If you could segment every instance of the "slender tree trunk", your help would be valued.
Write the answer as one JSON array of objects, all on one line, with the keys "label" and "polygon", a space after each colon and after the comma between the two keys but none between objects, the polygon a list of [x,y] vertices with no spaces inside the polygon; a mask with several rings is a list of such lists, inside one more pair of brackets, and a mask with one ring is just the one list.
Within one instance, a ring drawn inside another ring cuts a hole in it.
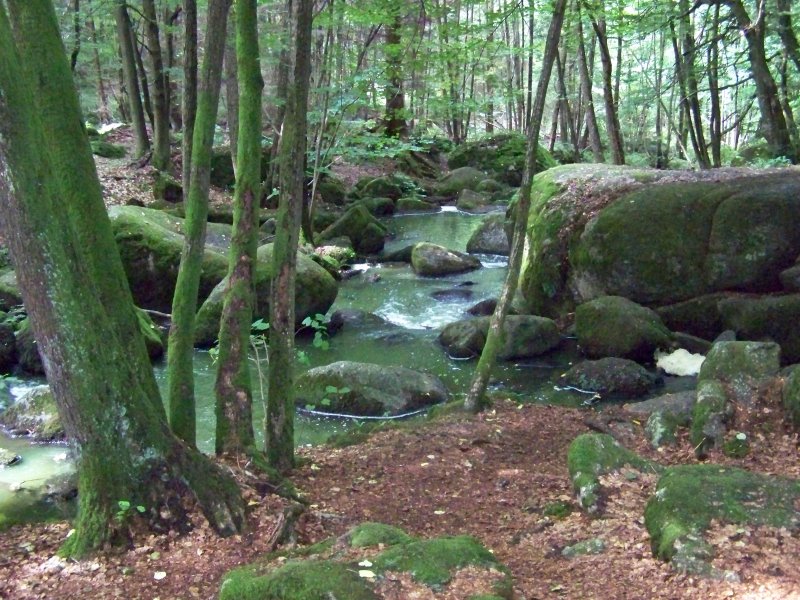
[{"label": "slender tree trunk", "polygon": [[714,9],[710,34],[710,40],[707,53],[707,69],[709,89],[710,109],[710,116],[709,120],[711,153],[713,166],[718,168],[722,166],[721,157],[722,135],[722,113],[719,88],[719,19],[720,7],[717,3]]},{"label": "slender tree trunk", "polygon": [[613,164],[621,165],[625,164],[624,148],[621,129],[619,122],[614,98],[613,79],[613,67],[608,45],[605,19],[592,17],[592,25],[597,38],[602,68],[606,125]]},{"label": "slender tree trunk", "polygon": [[170,163],[170,155],[168,91],[160,40],[158,19],[154,0],[143,0],[142,4],[145,23],[145,32],[152,70],[153,88],[153,106],[154,120],[152,165],[159,170],[166,170]]},{"label": "slender tree trunk", "polygon": [[128,97],[135,138],[135,157],[143,157],[150,149],[150,144],[147,132],[138,79],[135,58],[135,49],[130,21],[124,0],[120,0],[115,8],[115,18],[122,62],[124,81]]},{"label": "slender tree trunk", "polygon": [[576,25],[576,34],[578,46],[577,51],[577,57],[580,77],[581,89],[585,105],[586,126],[588,131],[590,144],[593,154],[593,160],[598,163],[603,163],[603,152],[593,100],[592,85],[592,81],[588,63],[583,32],[582,20],[580,10],[580,0],[576,4],[577,8]]},{"label": "slender tree trunk", "polygon": [[568,0],[556,0],[545,46],[542,67],[528,131],[528,143],[526,155],[526,166],[515,212],[513,240],[506,279],[495,309],[491,319],[486,341],[465,401],[465,408],[474,413],[481,411],[487,404],[485,392],[497,355],[504,341],[504,322],[513,298],[516,293],[525,244],[532,183],[536,170],[536,160],[539,134],[550,76],[558,50],[561,31]]},{"label": "slender tree trunk", "polygon": [[[389,83],[386,89],[386,99],[384,120],[385,124],[385,135],[389,137],[405,138],[408,130],[405,114],[405,99],[403,89],[403,74],[402,57],[403,49],[401,42],[402,15],[398,12],[391,17],[391,22],[385,25],[385,46],[387,78]],[[394,7],[395,12],[400,10]]]},{"label": "slender tree trunk", "polygon": [[237,61],[238,28],[237,23],[238,14],[236,9],[239,3],[235,3],[232,7],[229,17],[228,32],[224,61],[224,76],[226,108],[227,113],[226,117],[230,144],[231,157],[235,175],[238,172],[238,155],[239,109],[239,87]]},{"label": "slender tree trunk", "polygon": [[193,362],[195,314],[197,310],[199,283],[205,246],[210,172],[210,160],[220,93],[227,18],[231,0],[210,0],[205,54],[199,83],[197,113],[193,135],[190,184],[185,204],[186,216],[184,227],[185,240],[173,300],[167,357],[170,424],[174,433],[192,447],[196,442],[196,429]]},{"label": "slender tree trunk", "polygon": [[77,451],[80,495],[75,530],[61,550],[66,555],[81,556],[127,538],[128,532],[115,518],[119,499],[146,507],[146,519],[155,526],[184,528],[189,524],[184,507],[197,502],[218,532],[231,534],[244,526],[244,506],[235,484],[199,453],[186,447],[171,435],[136,320],[130,294],[103,201],[90,150],[82,125],[80,109],[51,3],[41,0],[8,0],[18,45],[15,49],[5,9],[0,4],[0,162],[9,168],[0,171],[0,229],[12,250],[16,272],[67,436]]},{"label": "slender tree trunk", "polygon": [[238,62],[238,74],[241,84],[238,95],[239,109],[238,166],[234,199],[234,217],[229,269],[219,336],[219,364],[215,388],[216,396],[216,453],[254,453],[255,443],[252,422],[252,393],[248,355],[251,324],[255,301],[254,272],[256,261],[258,221],[257,217],[260,189],[261,114],[263,81],[260,70],[256,0],[236,0],[236,55]]},{"label": "slender tree trunk", "polygon": [[184,0],[184,45],[183,68],[184,75],[182,116],[183,126],[182,151],[182,187],[185,198],[190,188],[190,183],[192,144],[197,107],[198,46],[197,33],[197,9],[196,0]]},{"label": "slender tree trunk", "polygon": [[800,72],[800,45],[794,32],[792,24],[791,9],[792,0],[776,0],[778,31],[780,37],[786,54],[794,64],[798,72]]},{"label": "slender tree trunk", "polygon": [[144,44],[139,42],[134,33],[134,43],[135,53],[134,53],[142,96],[143,106],[151,128],[154,128],[154,116],[150,93],[150,89],[147,72],[142,56],[142,52],[144,48]]},{"label": "slender tree trunk", "polygon": [[73,0],[72,6],[73,14],[73,32],[74,38],[72,51],[70,57],[70,67],[72,72],[74,73],[76,68],[81,46],[81,21],[80,0]]},{"label": "slender tree trunk", "polygon": [[98,38],[93,18],[88,18],[87,25],[92,39],[93,47],[93,62],[97,77],[97,90],[100,103],[98,109],[98,118],[101,123],[106,123],[110,121],[111,117],[103,73],[98,47]]},{"label": "slender tree trunk", "polygon": [[291,52],[290,76],[280,154],[280,195],[276,235],[273,252],[273,276],[270,306],[269,383],[265,438],[267,458],[271,466],[282,472],[290,470],[294,463],[294,348],[296,260],[305,183],[304,164],[307,122],[306,114],[309,90],[311,29],[313,14],[313,0],[289,0],[294,46]]}]

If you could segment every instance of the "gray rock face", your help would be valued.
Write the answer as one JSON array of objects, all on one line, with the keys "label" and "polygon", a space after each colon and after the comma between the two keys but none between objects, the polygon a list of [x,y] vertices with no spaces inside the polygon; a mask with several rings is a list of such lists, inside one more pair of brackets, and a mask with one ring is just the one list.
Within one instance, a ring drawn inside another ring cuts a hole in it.
[{"label": "gray rock face", "polygon": [[690,416],[696,399],[696,393],[694,390],[666,394],[644,401],[626,404],[623,407],[626,413],[639,417],[647,417],[656,412],[665,412],[678,415]]},{"label": "gray rock face", "polygon": [[340,361],[326,366],[311,369],[298,378],[296,404],[300,406],[312,405],[318,410],[357,415],[393,415],[402,414],[432,405],[447,401],[449,394],[443,383],[435,376],[405,368],[347,361]]},{"label": "gray rock face", "polygon": [[770,297],[734,297],[721,300],[718,305],[722,321],[725,327],[734,331],[739,340],[772,340],[780,345],[783,360],[788,363],[800,362],[800,328],[796,327],[800,319],[800,293]]},{"label": "gray rock face", "polygon": [[418,275],[429,276],[442,276],[470,271],[481,267],[480,261],[476,258],[464,253],[448,249],[439,245],[424,242],[415,245],[411,254],[411,266]]},{"label": "gray rock face", "polygon": [[505,216],[501,214],[488,216],[470,237],[466,247],[468,253],[478,253],[508,256],[510,251],[510,244],[508,235],[505,228]]},{"label": "gray rock face", "polygon": [[652,362],[654,350],[668,348],[671,343],[671,335],[656,313],[625,298],[617,296],[604,296],[580,305],[575,311],[575,331],[581,351],[589,357],[596,358],[611,356],[625,358],[642,362]]},{"label": "gray rock face", "polygon": [[350,239],[354,249],[359,253],[366,254],[379,252],[383,249],[386,233],[385,227],[361,204],[356,204],[347,210],[342,216],[320,233],[319,238],[322,241],[344,236]]},{"label": "gray rock face", "polygon": [[607,395],[630,398],[634,398],[644,395],[659,383],[659,379],[636,363],[626,359],[610,357],[592,361],[585,361],[574,366],[567,371],[562,380],[566,384],[583,390],[596,392],[603,396]]},{"label": "gray rock face", "polygon": [[22,304],[22,297],[17,283],[15,271],[9,269],[0,269],[0,310],[7,310],[15,306]]},{"label": "gray rock face", "polygon": [[[498,352],[498,360],[510,360],[538,356],[555,348],[562,341],[556,323],[548,318],[529,315],[508,315],[504,323],[504,343]],[[479,356],[486,341],[491,317],[487,316],[453,322],[444,327],[439,337],[439,341],[452,358],[469,358]]]},{"label": "gray rock face", "polygon": [[457,208],[463,211],[472,211],[479,212],[487,208],[491,203],[490,198],[485,194],[468,189],[464,189],[459,194],[456,204]]},{"label": "gray rock face", "polygon": [[13,433],[19,435],[29,435],[34,441],[59,441],[65,438],[64,430],[59,418],[55,402],[48,385],[33,387],[18,398],[0,414],[0,422]]}]

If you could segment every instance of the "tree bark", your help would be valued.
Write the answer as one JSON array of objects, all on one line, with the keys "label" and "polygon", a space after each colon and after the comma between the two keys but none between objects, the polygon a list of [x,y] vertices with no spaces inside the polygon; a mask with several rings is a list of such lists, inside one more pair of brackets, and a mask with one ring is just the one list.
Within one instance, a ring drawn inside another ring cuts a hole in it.
[{"label": "tree bark", "polygon": [[151,163],[155,168],[162,171],[167,169],[170,163],[169,114],[167,83],[160,40],[158,19],[154,0],[143,0],[142,4],[145,23],[145,31],[152,72],[154,126],[153,131],[153,151]]},{"label": "tree bark", "polygon": [[184,503],[197,503],[220,533],[232,533],[244,526],[244,506],[235,483],[199,453],[186,447],[171,435],[137,323],[131,297],[105,208],[88,141],[82,127],[81,113],[52,5],[44,0],[8,0],[17,46],[4,8],[0,4],[0,162],[8,167],[0,171],[0,230],[10,246],[17,276],[66,433],[78,456],[79,504],[74,534],[68,538],[61,552],[78,557],[127,538],[128,532],[114,517],[121,499],[146,508],[146,519],[155,527],[184,529],[189,526]]},{"label": "tree bark", "polygon": [[592,82],[585,46],[582,22],[580,10],[580,0],[576,4],[578,10],[576,18],[576,34],[578,46],[577,51],[577,57],[582,95],[584,99],[585,107],[586,125],[589,136],[589,140],[593,155],[593,158],[596,163],[603,163],[603,150],[598,128],[596,115],[593,101]]},{"label": "tree bark", "polygon": [[145,119],[138,79],[135,58],[135,50],[130,20],[128,14],[125,0],[119,0],[115,8],[115,17],[118,39],[122,61],[123,76],[129,103],[135,141],[135,157],[143,157],[150,149],[150,144]]},{"label": "tree bark", "polygon": [[393,7],[395,14],[390,17],[389,22],[385,24],[385,49],[387,77],[389,84],[386,89],[386,99],[384,120],[385,126],[385,135],[389,137],[403,138],[407,136],[408,128],[405,116],[405,101],[403,89],[403,77],[401,36],[402,18],[398,7]]},{"label": "tree bark", "polygon": [[613,67],[608,42],[605,19],[601,17],[596,18],[592,16],[591,22],[597,38],[602,68],[606,125],[613,164],[620,165],[625,165],[624,148],[621,129],[618,118],[613,86]]},{"label": "tree bark", "polygon": [[265,439],[267,459],[271,466],[282,472],[290,470],[294,463],[294,348],[296,260],[305,183],[304,166],[305,162],[307,121],[306,114],[309,88],[311,32],[313,0],[289,0],[294,46],[291,52],[290,76],[280,152],[280,195],[273,255],[273,276],[270,309],[269,381]]},{"label": "tree bark", "polygon": [[102,67],[98,47],[98,39],[95,24],[93,18],[88,18],[87,25],[92,39],[93,47],[93,61],[97,78],[97,90],[100,103],[98,109],[98,118],[101,123],[106,123],[110,122],[111,118]]},{"label": "tree bark", "polygon": [[536,159],[538,148],[538,140],[552,68],[558,51],[560,35],[566,8],[567,0],[556,0],[547,37],[539,82],[529,125],[526,164],[518,202],[515,208],[515,215],[512,246],[506,279],[491,320],[485,344],[474,375],[465,403],[465,409],[476,414],[487,406],[485,392],[497,354],[504,340],[503,328],[506,316],[517,288],[525,244],[532,183],[536,170]]},{"label": "tree bark", "polygon": [[237,12],[238,2],[234,2],[231,9],[228,22],[229,34],[227,38],[224,60],[224,73],[226,117],[234,175],[238,173],[238,153],[239,111],[240,103],[239,92],[237,48],[238,40]]},{"label": "tree bark", "polygon": [[184,75],[182,117],[183,125],[182,152],[182,188],[186,196],[190,188],[190,182],[192,147],[193,136],[197,107],[198,46],[197,33],[197,9],[196,0],[184,0],[184,45],[183,68]]},{"label": "tree bark", "polygon": [[185,240],[173,300],[167,357],[170,424],[174,433],[192,447],[196,442],[193,360],[195,314],[197,310],[199,285],[205,242],[210,176],[210,161],[219,100],[227,18],[231,0],[210,0],[203,67],[198,89],[198,103],[193,138],[189,192],[185,203],[186,215],[184,226]]},{"label": "tree bark", "polygon": [[260,188],[261,113],[263,81],[260,70],[256,0],[236,0],[236,57],[238,62],[239,92],[238,96],[239,108],[238,166],[234,199],[234,219],[227,287],[223,307],[219,337],[218,371],[215,388],[216,398],[216,453],[253,453],[255,446],[252,419],[252,392],[248,353],[251,324],[255,299],[253,275],[256,261],[258,221],[257,216]]}]

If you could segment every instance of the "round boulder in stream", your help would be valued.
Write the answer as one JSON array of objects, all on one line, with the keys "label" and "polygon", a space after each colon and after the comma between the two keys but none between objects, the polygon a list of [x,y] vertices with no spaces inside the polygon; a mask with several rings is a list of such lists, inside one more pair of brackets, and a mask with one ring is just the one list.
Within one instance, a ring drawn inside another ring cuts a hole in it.
[{"label": "round boulder in stream", "polygon": [[406,368],[348,361],[341,361],[311,369],[298,378],[296,388],[296,404],[302,407],[313,406],[315,410],[364,416],[397,415],[447,401],[449,394],[443,383],[435,376]]},{"label": "round boulder in stream", "polygon": [[[527,358],[540,355],[556,347],[562,340],[557,326],[553,320],[543,317],[528,315],[508,315],[504,322],[504,342],[498,353],[498,359],[505,360]],[[438,339],[452,358],[471,358],[480,354],[486,341],[491,317],[486,316],[454,322],[445,326]]]},{"label": "round boulder in stream", "polygon": [[448,249],[442,246],[426,242],[422,242],[414,246],[411,253],[411,266],[418,275],[429,276],[442,276],[470,271],[480,268],[481,264],[480,260],[467,254]]},{"label": "round boulder in stream", "polygon": [[660,379],[633,361],[621,358],[609,357],[591,361],[585,361],[575,365],[566,372],[562,381],[566,384],[582,390],[596,392],[601,395],[609,395],[627,398],[635,398],[645,394],[659,383]]}]

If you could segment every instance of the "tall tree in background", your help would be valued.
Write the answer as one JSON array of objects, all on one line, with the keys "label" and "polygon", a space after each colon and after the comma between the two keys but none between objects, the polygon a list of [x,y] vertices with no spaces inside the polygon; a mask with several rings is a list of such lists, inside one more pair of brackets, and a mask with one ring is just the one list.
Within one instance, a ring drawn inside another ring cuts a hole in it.
[{"label": "tall tree in background", "polygon": [[506,279],[491,320],[485,344],[465,402],[465,408],[471,412],[477,413],[486,406],[485,391],[498,353],[505,339],[504,324],[511,302],[516,292],[524,250],[533,178],[536,172],[536,159],[539,143],[539,135],[544,112],[544,106],[553,65],[559,50],[559,43],[566,7],[567,0],[556,0],[546,42],[543,63],[529,125],[526,155],[526,165],[518,201],[514,209],[515,216],[511,251]]},{"label": "tall tree in background", "polygon": [[146,126],[144,110],[142,103],[135,59],[136,54],[130,20],[125,0],[118,0],[115,6],[115,18],[118,42],[120,47],[120,51],[124,81],[127,94],[134,133],[136,157],[144,156],[150,149],[150,144]]},{"label": "tall tree in background", "polygon": [[219,337],[218,371],[215,388],[216,396],[216,453],[253,453],[255,445],[252,422],[252,394],[248,353],[250,330],[255,299],[254,286],[254,272],[256,261],[258,220],[257,215],[260,195],[261,119],[263,81],[260,68],[257,23],[256,0],[236,0],[236,57],[238,64],[239,92],[239,128],[233,229],[227,285],[223,307]]},{"label": "tall tree in background", "polygon": [[158,21],[155,0],[143,0],[142,4],[145,23],[145,35],[152,69],[153,89],[153,151],[151,162],[154,167],[159,170],[166,170],[170,164],[169,113],[169,98],[166,75],[161,47]]},{"label": "tall tree in background", "polygon": [[294,47],[289,53],[290,59],[286,109],[279,155],[280,191],[276,233],[273,254],[273,276],[270,302],[269,383],[265,434],[267,459],[272,466],[282,472],[290,471],[294,462],[294,382],[295,288],[297,252],[305,186],[305,162],[307,119],[306,115],[309,91],[311,30],[313,15],[313,0],[288,0]]},{"label": "tall tree in background", "polygon": [[193,363],[195,314],[197,310],[199,285],[205,244],[210,178],[210,162],[219,100],[228,11],[230,7],[230,0],[209,0],[205,52],[198,90],[197,112],[194,124],[189,188],[185,203],[186,215],[184,226],[185,240],[173,300],[167,362],[170,424],[176,435],[192,446],[196,444],[196,423]]},{"label": "tall tree in background", "polygon": [[386,135],[390,137],[406,137],[408,129],[405,113],[405,99],[403,89],[403,50],[401,33],[403,22],[401,11],[403,3],[394,1],[391,5],[391,11],[388,16],[387,22],[384,26],[385,34],[386,73],[388,81],[385,92],[386,98],[384,121]]},{"label": "tall tree in background", "polygon": [[190,187],[191,169],[192,144],[197,105],[198,50],[197,19],[197,5],[196,0],[184,0],[184,15],[183,92],[182,115],[183,133],[181,154],[182,158],[182,190],[187,196]]},{"label": "tall tree in background", "polygon": [[62,553],[78,557],[127,538],[127,526],[115,518],[121,498],[146,507],[146,517],[154,526],[184,528],[189,525],[185,508],[196,503],[220,533],[236,533],[244,524],[244,505],[235,483],[195,450],[184,445],[170,433],[134,311],[132,300],[107,216],[66,55],[60,39],[55,13],[49,0],[10,0],[0,7],[0,165],[0,231],[11,248],[15,269],[67,436],[78,452],[79,502],[74,534],[66,540]]}]

